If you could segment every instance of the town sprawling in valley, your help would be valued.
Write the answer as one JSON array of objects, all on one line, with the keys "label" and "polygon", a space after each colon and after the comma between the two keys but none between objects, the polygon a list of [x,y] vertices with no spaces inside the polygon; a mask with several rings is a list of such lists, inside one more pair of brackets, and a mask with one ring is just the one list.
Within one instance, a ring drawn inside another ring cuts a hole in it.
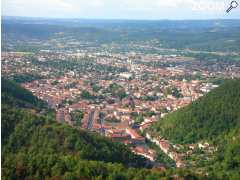
[{"label": "town sprawling in valley", "polygon": [[[48,103],[49,107],[56,111],[56,120],[61,123],[65,122],[71,126],[89,131],[93,131],[110,138],[114,141],[121,142],[130,146],[133,152],[145,157],[157,165],[164,165],[156,159],[158,159],[156,150],[149,146],[149,143],[153,143],[159,147],[173,162],[174,166],[181,167],[189,165],[183,160],[192,155],[195,148],[199,148],[211,154],[215,149],[206,142],[190,145],[184,148],[177,144],[173,144],[169,141],[160,137],[155,137],[148,131],[148,127],[154,123],[161,120],[165,115],[189,104],[218,86],[223,78],[240,78],[240,69],[239,62],[226,62],[212,63],[197,60],[193,58],[174,54],[165,55],[151,54],[145,54],[133,52],[127,53],[111,53],[106,51],[98,52],[56,52],[48,50],[42,50],[36,53],[6,52],[2,52],[2,74],[7,77],[21,82],[21,86],[31,91],[34,95]],[[179,149],[186,149],[180,152]]]},{"label": "town sprawling in valley", "polygon": [[239,100],[240,56],[239,45],[240,39],[239,20],[179,21],[90,20],[78,19],[37,19],[5,17],[3,20],[2,37],[1,70],[3,83],[2,94],[4,122],[4,151],[3,172],[5,177],[37,179],[59,178],[63,176],[67,179],[91,179],[95,177],[101,179],[133,179],[137,174],[140,180],[149,174],[151,180],[155,177],[172,177],[176,179],[196,177],[229,177],[233,179],[239,175],[239,150]]}]

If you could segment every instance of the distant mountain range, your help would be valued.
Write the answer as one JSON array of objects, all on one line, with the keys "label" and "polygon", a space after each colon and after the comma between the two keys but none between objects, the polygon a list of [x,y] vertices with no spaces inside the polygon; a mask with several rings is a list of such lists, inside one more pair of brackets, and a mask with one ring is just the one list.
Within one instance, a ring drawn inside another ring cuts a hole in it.
[{"label": "distant mountain range", "polygon": [[37,24],[60,25],[64,25],[76,27],[83,26],[102,28],[156,28],[167,29],[171,28],[175,29],[177,28],[181,29],[190,28],[212,28],[216,27],[220,28],[229,27],[240,27],[240,19],[223,19],[201,20],[147,20],[137,20],[115,19],[117,20],[111,19],[84,19],[78,18],[80,19],[72,18],[74,19],[48,18],[25,17],[3,16],[2,19],[2,23],[16,23],[33,24]]},{"label": "distant mountain range", "polygon": [[[115,43],[123,45],[133,43],[141,45],[144,43],[151,42],[154,48],[170,48],[182,50],[187,49],[205,51],[238,52],[240,47],[240,20],[196,20],[170,21],[166,20],[162,21],[130,20],[98,20],[76,19],[50,19],[7,17],[3,17],[2,24],[2,48],[7,51],[5,45],[10,43],[10,47],[17,48],[26,46],[26,42],[31,42],[31,39],[47,41],[51,39],[55,39],[59,41],[64,38],[67,43],[73,41],[90,43],[98,47],[104,44],[108,44]],[[41,50],[41,44],[40,44],[36,48]],[[16,40],[18,45],[15,44]]]}]

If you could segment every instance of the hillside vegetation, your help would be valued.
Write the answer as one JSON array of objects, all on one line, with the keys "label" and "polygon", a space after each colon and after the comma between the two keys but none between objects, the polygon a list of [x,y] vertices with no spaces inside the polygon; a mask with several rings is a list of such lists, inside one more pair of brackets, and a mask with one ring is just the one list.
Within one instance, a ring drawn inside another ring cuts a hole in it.
[{"label": "hillside vegetation", "polygon": [[3,103],[6,103],[12,106],[24,108],[33,108],[37,109],[46,108],[47,106],[47,104],[36,97],[30,92],[18,85],[13,81],[5,80],[7,79],[2,78],[1,85],[1,101],[2,99]]},{"label": "hillside vegetation", "polygon": [[[133,154],[128,147],[122,144],[113,142],[101,136],[73,128],[63,124],[56,123],[55,120],[46,115],[41,115],[26,108],[26,105],[30,105],[31,109],[40,107],[34,105],[39,103],[33,97],[31,93],[21,88],[13,82],[4,81],[4,91],[2,99],[2,125],[1,129],[2,141],[2,164],[1,175],[2,179],[140,179],[158,179],[175,175],[182,177],[190,177],[197,178],[190,172],[186,170],[181,170],[175,171],[169,170],[162,172],[155,170],[145,169],[146,165],[146,161],[143,157]],[[8,87],[12,86],[21,91],[16,92],[12,87]],[[6,87],[10,91],[5,91]],[[30,99],[34,100],[31,103]]]},{"label": "hillside vegetation", "polygon": [[164,137],[174,142],[181,143],[192,143],[202,139],[206,139],[213,140],[218,136],[222,134],[226,134],[234,128],[240,128],[240,80],[234,80],[228,82],[204,96],[190,105],[170,114],[153,126],[153,129]]},{"label": "hillside vegetation", "polygon": [[169,140],[174,143],[181,144],[197,143],[200,141],[207,141],[214,145],[217,149],[214,158],[211,162],[206,163],[204,168],[214,177],[217,177],[221,179],[240,179],[240,80],[231,80],[226,82],[222,85],[188,106],[169,114],[149,129],[156,135],[154,136],[161,136]]}]

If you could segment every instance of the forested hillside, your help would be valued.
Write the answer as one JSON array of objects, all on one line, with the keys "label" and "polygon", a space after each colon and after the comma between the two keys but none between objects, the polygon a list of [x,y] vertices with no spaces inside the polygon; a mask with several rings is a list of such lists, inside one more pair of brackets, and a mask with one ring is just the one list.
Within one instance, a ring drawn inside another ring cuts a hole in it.
[{"label": "forested hillside", "polygon": [[[144,167],[145,160],[142,158],[131,153],[128,148],[121,144],[114,143],[102,137],[74,129],[65,125],[58,124],[42,116],[37,116],[25,110],[20,110],[11,108],[6,105],[2,105],[2,142],[3,146],[2,151],[2,175],[8,177],[12,177],[20,175],[23,177],[40,175],[41,177],[57,175],[64,175],[65,172],[70,171],[74,172],[79,160],[90,160],[108,162],[121,163],[126,166],[132,165],[138,167]],[[69,163],[68,165],[64,164],[65,160]],[[97,164],[92,163],[93,166],[97,166]],[[71,167],[64,167],[69,165]],[[69,168],[75,168],[73,169],[67,169]]]},{"label": "forested hillside", "polygon": [[208,171],[216,176],[226,179],[240,179],[240,80],[229,80],[221,86],[217,88],[193,103],[186,107],[171,113],[149,129],[157,136],[161,136],[169,140],[174,143],[183,144],[196,143],[203,140],[212,143],[217,149],[216,155],[213,164],[209,165]]},{"label": "forested hillside", "polygon": [[[10,84],[20,91],[16,93],[12,90],[4,91],[2,99],[2,159],[2,179],[92,179],[94,178],[101,179],[159,179],[162,177],[170,177],[174,175],[178,175],[182,177],[194,177],[191,173],[186,170],[175,171],[169,170],[160,173],[158,170],[143,169],[146,167],[145,159],[132,153],[129,148],[122,144],[113,142],[103,137],[70,127],[66,125],[57,123],[48,116],[40,115],[28,110],[25,105],[23,110],[20,106],[21,104],[14,102],[22,102],[33,105],[30,107],[33,108],[36,103],[38,106],[37,100],[32,103],[24,94],[35,100],[29,92],[22,89],[17,85],[12,82],[4,81],[5,85]],[[5,102],[5,97],[12,97],[8,98]]]},{"label": "forested hillside", "polygon": [[1,86],[2,84],[1,91],[1,96],[3,103],[6,103],[12,106],[14,106],[24,108],[34,108],[36,109],[45,108],[47,107],[47,103],[40,100],[36,97],[30,92],[16,84],[15,82],[7,80],[3,78],[2,77]]},{"label": "forested hillside", "polygon": [[240,127],[240,80],[234,80],[226,83],[222,86],[214,90],[188,106],[168,115],[168,116],[152,127],[154,130],[166,138],[174,142],[181,143],[190,143],[195,142],[202,139],[214,139],[219,135],[227,133],[234,128]]}]

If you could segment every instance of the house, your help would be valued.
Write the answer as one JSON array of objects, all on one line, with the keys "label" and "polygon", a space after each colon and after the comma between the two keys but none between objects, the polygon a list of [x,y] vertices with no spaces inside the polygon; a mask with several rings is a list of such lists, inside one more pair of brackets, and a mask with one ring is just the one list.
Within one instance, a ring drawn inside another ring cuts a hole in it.
[{"label": "house", "polygon": [[126,131],[126,133],[130,135],[133,143],[136,144],[140,144],[145,142],[145,138],[139,135],[136,131],[131,128],[127,128]]},{"label": "house", "polygon": [[154,161],[155,159],[156,152],[153,150],[145,148],[141,146],[138,146],[132,149],[132,151],[136,154],[143,156],[151,161]]}]

